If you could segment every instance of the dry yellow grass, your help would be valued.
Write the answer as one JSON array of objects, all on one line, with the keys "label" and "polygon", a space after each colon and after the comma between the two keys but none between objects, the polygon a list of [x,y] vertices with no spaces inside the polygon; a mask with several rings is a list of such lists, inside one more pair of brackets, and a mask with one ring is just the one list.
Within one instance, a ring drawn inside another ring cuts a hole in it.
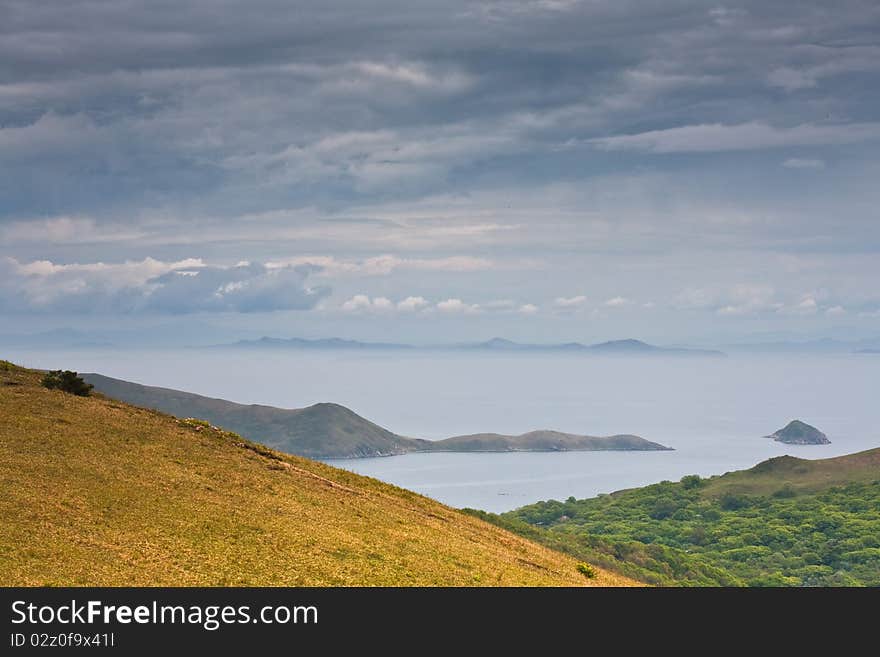
[{"label": "dry yellow grass", "polygon": [[576,561],[414,493],[316,462],[273,452],[231,434],[99,397],[78,397],[40,387],[37,373],[0,364],[0,585],[258,585],[299,586],[376,585],[601,586],[638,584],[630,579],[602,570],[590,581],[578,572]]}]

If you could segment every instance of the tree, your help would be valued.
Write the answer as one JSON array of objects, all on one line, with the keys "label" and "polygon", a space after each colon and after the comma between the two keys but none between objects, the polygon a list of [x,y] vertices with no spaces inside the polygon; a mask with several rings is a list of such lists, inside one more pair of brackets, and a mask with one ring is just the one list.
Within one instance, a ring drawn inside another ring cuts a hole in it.
[{"label": "tree", "polygon": [[89,396],[94,385],[86,383],[76,372],[67,370],[56,370],[47,372],[42,379],[42,385],[49,389],[57,389],[78,396]]},{"label": "tree", "polygon": [[678,510],[678,506],[672,499],[666,498],[659,498],[654,503],[649,513],[650,517],[656,520],[662,520],[670,517]]},{"label": "tree", "polygon": [[698,488],[702,486],[703,482],[699,475],[687,475],[681,478],[681,483],[686,490]]}]

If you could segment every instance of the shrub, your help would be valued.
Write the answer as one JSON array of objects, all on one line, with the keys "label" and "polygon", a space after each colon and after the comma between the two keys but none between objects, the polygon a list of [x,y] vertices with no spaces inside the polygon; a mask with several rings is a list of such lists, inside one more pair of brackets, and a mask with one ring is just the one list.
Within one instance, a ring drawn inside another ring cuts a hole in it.
[{"label": "shrub", "polygon": [[703,485],[703,481],[699,475],[686,475],[680,480],[683,487],[687,490],[698,488]]},{"label": "shrub", "polygon": [[751,505],[751,501],[748,496],[727,492],[720,497],[719,504],[722,509],[729,511],[739,510],[747,507]]},{"label": "shrub", "polygon": [[654,503],[649,513],[650,517],[656,520],[661,520],[671,517],[678,509],[677,504],[672,500],[668,498],[659,498]]},{"label": "shrub", "polygon": [[596,577],[598,573],[596,569],[591,565],[584,562],[580,562],[576,567],[578,571],[582,574],[588,579],[592,579]]},{"label": "shrub", "polygon": [[789,482],[784,485],[784,486],[773,493],[773,497],[780,499],[785,499],[792,498],[796,496],[796,492]]},{"label": "shrub", "polygon": [[93,387],[92,385],[85,382],[76,372],[67,370],[57,370],[47,372],[42,379],[42,385],[49,389],[57,389],[78,396],[89,396]]}]

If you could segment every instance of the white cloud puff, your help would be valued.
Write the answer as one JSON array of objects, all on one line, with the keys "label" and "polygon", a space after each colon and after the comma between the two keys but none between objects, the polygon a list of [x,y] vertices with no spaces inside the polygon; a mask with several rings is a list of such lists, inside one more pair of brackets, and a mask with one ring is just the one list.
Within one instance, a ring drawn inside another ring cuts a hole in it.
[{"label": "white cloud puff", "polygon": [[429,304],[425,298],[421,296],[410,296],[397,303],[397,309],[403,312],[417,312],[426,308]]},{"label": "white cloud puff", "polygon": [[436,304],[436,309],[441,312],[449,314],[474,314],[480,312],[480,306],[477,304],[471,304],[463,302],[461,299],[455,298],[449,298]]},{"label": "white cloud puff", "polygon": [[579,296],[567,297],[557,297],[554,301],[554,306],[563,309],[571,309],[580,307],[584,305],[587,299],[585,295],[577,295]]}]

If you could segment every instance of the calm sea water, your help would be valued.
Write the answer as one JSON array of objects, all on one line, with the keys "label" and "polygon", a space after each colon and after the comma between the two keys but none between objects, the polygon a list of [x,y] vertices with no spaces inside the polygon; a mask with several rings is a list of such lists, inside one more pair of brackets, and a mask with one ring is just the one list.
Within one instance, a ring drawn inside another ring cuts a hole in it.
[{"label": "calm sea water", "polygon": [[[248,403],[297,408],[321,401],[334,401],[397,433],[430,439],[486,431],[516,434],[539,428],[591,434],[634,433],[675,448],[675,452],[597,452],[487,454],[417,454],[388,458],[335,460],[332,464],[421,492],[453,506],[502,511],[543,499],[589,496],[695,473],[705,476],[748,467],[768,457],[787,453],[808,458],[823,458],[880,446],[879,357],[868,355],[818,356],[732,356],[725,359],[611,358],[538,354],[470,354],[450,352],[270,352],[227,350],[121,351],[103,349],[90,351],[38,352],[4,350],[4,356],[30,366],[76,369]],[[786,446],[762,437],[797,417],[822,429],[833,442],[827,446]]]}]

